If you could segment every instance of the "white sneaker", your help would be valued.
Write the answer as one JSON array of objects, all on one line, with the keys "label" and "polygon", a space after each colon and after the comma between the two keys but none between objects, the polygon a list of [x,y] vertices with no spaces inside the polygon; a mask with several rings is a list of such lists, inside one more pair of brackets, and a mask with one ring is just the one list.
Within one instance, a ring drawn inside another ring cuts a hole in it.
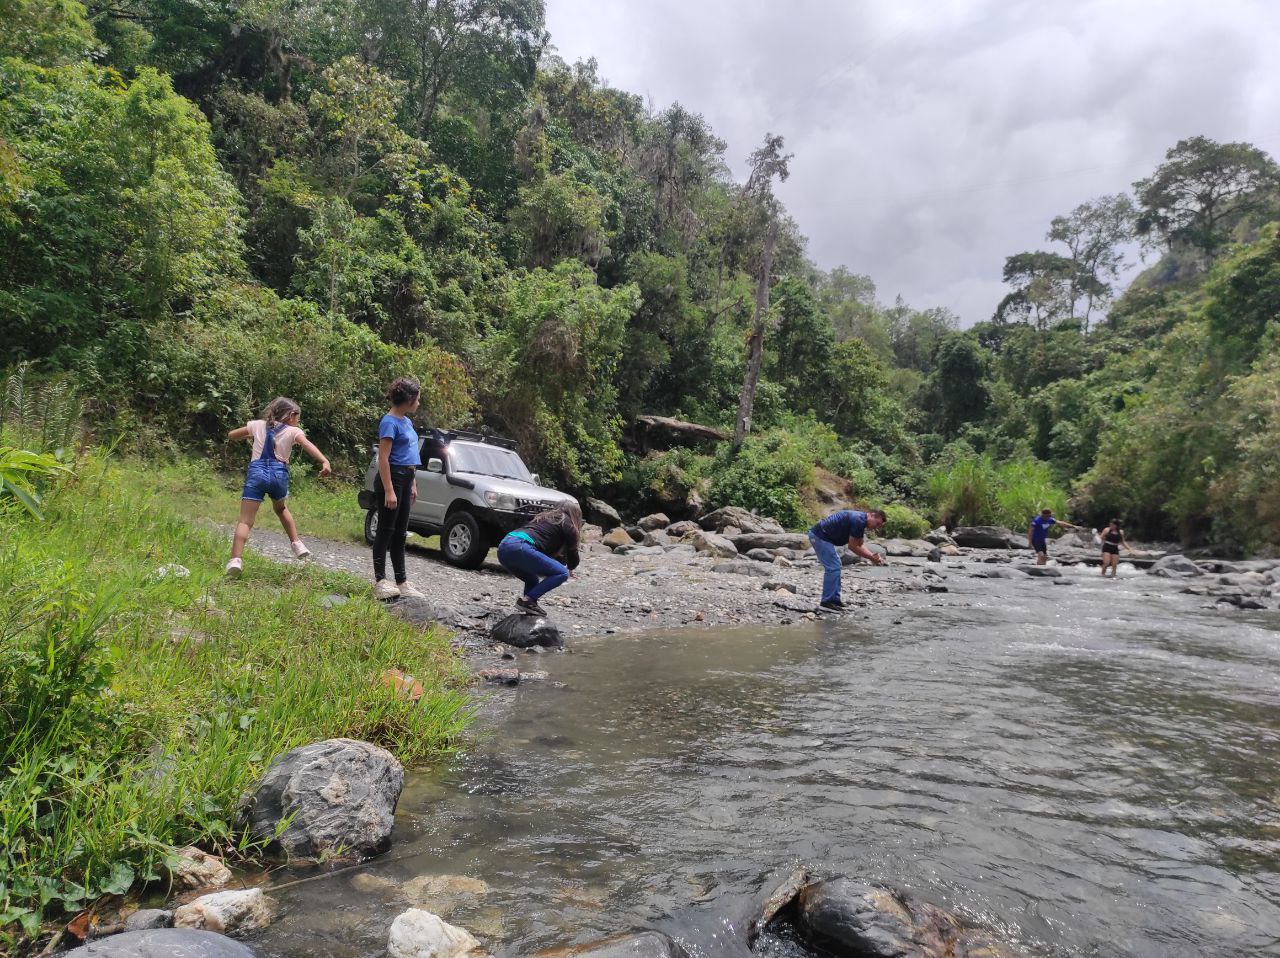
[{"label": "white sneaker", "polygon": [[379,600],[389,600],[401,597],[401,590],[394,584],[388,580],[383,579],[377,581],[374,586],[373,590],[375,598]]},{"label": "white sneaker", "polygon": [[293,553],[298,560],[303,560],[310,556],[310,552],[301,540],[296,540],[290,543]]},{"label": "white sneaker", "polygon": [[427,596],[410,583],[406,581],[398,584],[399,594],[403,597],[425,600]]},{"label": "white sneaker", "polygon": [[227,563],[225,567],[224,573],[227,578],[234,579],[239,579],[243,571],[242,560],[238,558],[232,558]]}]

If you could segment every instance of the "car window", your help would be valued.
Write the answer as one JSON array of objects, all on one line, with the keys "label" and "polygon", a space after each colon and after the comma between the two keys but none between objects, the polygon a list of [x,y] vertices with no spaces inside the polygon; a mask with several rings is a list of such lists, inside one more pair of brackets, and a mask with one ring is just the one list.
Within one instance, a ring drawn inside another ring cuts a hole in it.
[{"label": "car window", "polygon": [[448,452],[453,471],[512,478],[528,482],[532,481],[531,474],[518,455],[512,451],[496,447],[454,442],[449,445]]}]

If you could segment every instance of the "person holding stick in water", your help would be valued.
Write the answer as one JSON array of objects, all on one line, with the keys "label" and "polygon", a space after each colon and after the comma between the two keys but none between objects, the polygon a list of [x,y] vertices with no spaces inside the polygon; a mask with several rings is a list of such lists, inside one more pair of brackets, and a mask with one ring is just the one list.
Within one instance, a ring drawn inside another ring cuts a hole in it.
[{"label": "person holding stick in water", "polygon": [[809,539],[824,570],[822,595],[820,610],[838,612],[845,608],[841,598],[842,561],[836,547],[847,544],[850,551],[878,565],[884,564],[884,557],[864,546],[864,537],[867,529],[875,530],[884,526],[887,516],[882,510],[844,510],[836,512],[815,524],[808,532]]},{"label": "person holding stick in water", "polygon": [[1113,518],[1107,527],[1100,534],[1102,553],[1102,576],[1106,578],[1108,567],[1111,571],[1111,578],[1115,578],[1118,570],[1119,550],[1121,546],[1132,555],[1134,551],[1126,541],[1119,519]]},{"label": "person holding stick in water", "polygon": [[1033,518],[1029,525],[1027,533],[1028,543],[1036,553],[1037,565],[1045,565],[1048,559],[1047,546],[1047,535],[1049,528],[1055,525],[1059,525],[1077,532],[1081,528],[1065,521],[1054,518],[1051,508],[1043,508],[1039,515]]}]

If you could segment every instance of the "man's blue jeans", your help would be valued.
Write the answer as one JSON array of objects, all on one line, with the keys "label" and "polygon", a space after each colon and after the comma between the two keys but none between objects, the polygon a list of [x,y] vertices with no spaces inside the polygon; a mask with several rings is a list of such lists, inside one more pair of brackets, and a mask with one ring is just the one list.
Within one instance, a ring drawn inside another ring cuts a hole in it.
[{"label": "man's blue jeans", "polygon": [[566,582],[570,571],[561,563],[544,554],[522,538],[509,535],[501,540],[498,550],[498,560],[501,565],[518,576],[525,583],[525,597],[536,602],[543,595]]},{"label": "man's blue jeans", "polygon": [[811,531],[809,535],[809,539],[824,570],[822,597],[821,601],[825,602],[839,599],[841,591],[841,580],[843,563],[835,545],[820,538]]}]

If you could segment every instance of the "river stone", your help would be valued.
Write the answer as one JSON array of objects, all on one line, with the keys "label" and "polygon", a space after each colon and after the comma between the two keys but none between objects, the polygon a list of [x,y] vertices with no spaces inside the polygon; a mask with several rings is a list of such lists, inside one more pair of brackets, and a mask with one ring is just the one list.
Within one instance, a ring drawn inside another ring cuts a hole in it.
[{"label": "river stone", "polygon": [[636,544],[640,542],[644,539],[645,530],[641,529],[638,525],[634,525],[630,526],[626,526],[625,530]]},{"label": "river stone", "polygon": [[632,545],[621,547],[615,550],[615,554],[625,556],[639,556],[660,555],[665,552],[665,548],[660,545],[647,546],[649,545],[632,544]]},{"label": "river stone", "polygon": [[547,949],[535,953],[535,958],[687,958],[687,954],[681,946],[666,934],[654,929],[620,935],[597,941],[563,948]]},{"label": "river stone", "polygon": [[771,569],[745,559],[736,559],[716,564],[710,570],[717,573],[762,577],[768,577],[772,575]]},{"label": "river stone", "polygon": [[588,497],[585,501],[585,518],[589,521],[598,525],[606,532],[622,525],[621,517],[615,508],[603,500]]},{"label": "river stone", "polygon": [[1032,577],[1057,578],[1063,575],[1061,569],[1051,566],[1045,565],[1043,566],[1039,565],[1028,564],[1015,567],[1025,574]]},{"label": "river stone", "polygon": [[941,563],[942,559],[942,553],[939,547],[936,546],[931,549],[927,556],[927,561],[935,563]]},{"label": "river stone", "polygon": [[798,920],[801,931],[810,942],[837,955],[865,958],[1014,958],[1015,952],[984,930],[970,926],[959,918],[929,903],[909,898],[902,892],[882,885],[845,878],[836,878],[806,886],[799,894]]},{"label": "river stone", "polygon": [[797,594],[797,585],[785,580],[771,579],[761,584],[762,588],[768,591],[785,591],[793,594]]},{"label": "river stone", "polygon": [[998,567],[987,570],[983,572],[975,573],[975,577],[984,578],[1021,579],[1030,577],[1028,573],[1019,568]]},{"label": "river stone", "polygon": [[169,910],[151,908],[153,909],[141,909],[131,914],[125,919],[124,926],[125,932],[142,931],[173,927],[173,912]]},{"label": "river stone", "polygon": [[677,539],[681,538],[692,532],[696,531],[700,528],[697,523],[690,520],[682,520],[671,524],[666,529],[667,534]]},{"label": "river stone", "polygon": [[931,550],[930,544],[922,540],[908,540],[891,538],[882,540],[878,543],[885,549],[885,554],[891,557],[906,557],[927,556]]},{"label": "river stone", "polygon": [[932,545],[938,546],[945,545],[954,545],[956,544],[945,528],[941,526],[927,533],[922,537],[924,541]]},{"label": "river stone", "polygon": [[759,548],[749,550],[745,554],[746,558],[761,562],[773,562],[776,556],[775,551]]},{"label": "river stone", "polygon": [[1199,576],[1204,574],[1203,570],[1194,562],[1181,554],[1172,554],[1157,560],[1149,569],[1149,573],[1159,576],[1168,577]]},{"label": "river stone", "polygon": [[952,539],[957,546],[970,548],[989,549],[1029,549],[1025,535],[1019,535],[1004,527],[992,526],[975,526],[971,527],[959,527],[952,531]]},{"label": "river stone", "polygon": [[663,513],[656,513],[640,518],[637,525],[640,529],[647,532],[659,529],[663,529],[670,525],[671,521],[667,515]]},{"label": "river stone", "polygon": [[241,935],[267,926],[271,923],[272,913],[270,902],[259,888],[224,891],[202,896],[173,910],[173,923],[175,928],[209,931],[229,935]]},{"label": "river stone", "polygon": [[726,506],[701,518],[699,522],[703,529],[726,535],[729,528],[736,528],[739,534],[746,533],[781,533],[785,530],[775,518],[758,516],[740,507]]},{"label": "river stone", "polygon": [[785,548],[803,551],[811,547],[807,535],[798,533],[775,532],[753,533],[745,532],[731,539],[739,552],[748,552],[753,549],[759,548],[772,550]]},{"label": "river stone", "polygon": [[664,547],[673,543],[671,536],[661,529],[657,529],[646,532],[641,544],[646,547],[660,546]]},{"label": "river stone", "polygon": [[200,930],[162,928],[153,930],[130,931],[90,942],[67,953],[82,958],[255,958],[255,952],[245,945],[223,935]]},{"label": "river stone", "polygon": [[521,648],[528,648],[536,646],[547,648],[562,648],[564,643],[560,630],[545,617],[518,613],[514,613],[507,616],[494,626],[490,634],[492,640]]},{"label": "river stone", "polygon": [[182,889],[190,890],[221,887],[232,880],[232,873],[219,857],[211,855],[191,845],[178,850],[169,864],[170,874],[174,884]]},{"label": "river stone", "polygon": [[403,596],[392,603],[390,607],[392,614],[401,619],[417,626],[430,626],[434,624],[442,624],[451,628],[465,631],[475,626],[474,620],[454,606],[439,603],[426,599],[409,596]]},{"label": "river stone", "polygon": [[624,528],[615,527],[604,534],[601,539],[601,543],[612,548],[632,545],[634,541]]},{"label": "river stone", "polygon": [[705,553],[718,558],[735,558],[738,554],[737,547],[727,537],[706,531],[696,531],[686,535],[684,541],[692,545],[697,552]]},{"label": "river stone", "polygon": [[[239,818],[257,840],[280,845],[291,857],[310,858],[337,853],[347,856],[368,856],[386,851],[390,847],[394,813],[404,783],[404,769],[390,752],[368,743],[340,738],[294,748],[274,760],[256,791],[240,799]],[[290,823],[276,839],[278,827],[287,818]]]},{"label": "river stone", "polygon": [[486,954],[482,946],[469,932],[449,924],[438,916],[426,910],[412,908],[399,915],[393,922],[388,934],[387,955],[391,958],[477,958]]}]

